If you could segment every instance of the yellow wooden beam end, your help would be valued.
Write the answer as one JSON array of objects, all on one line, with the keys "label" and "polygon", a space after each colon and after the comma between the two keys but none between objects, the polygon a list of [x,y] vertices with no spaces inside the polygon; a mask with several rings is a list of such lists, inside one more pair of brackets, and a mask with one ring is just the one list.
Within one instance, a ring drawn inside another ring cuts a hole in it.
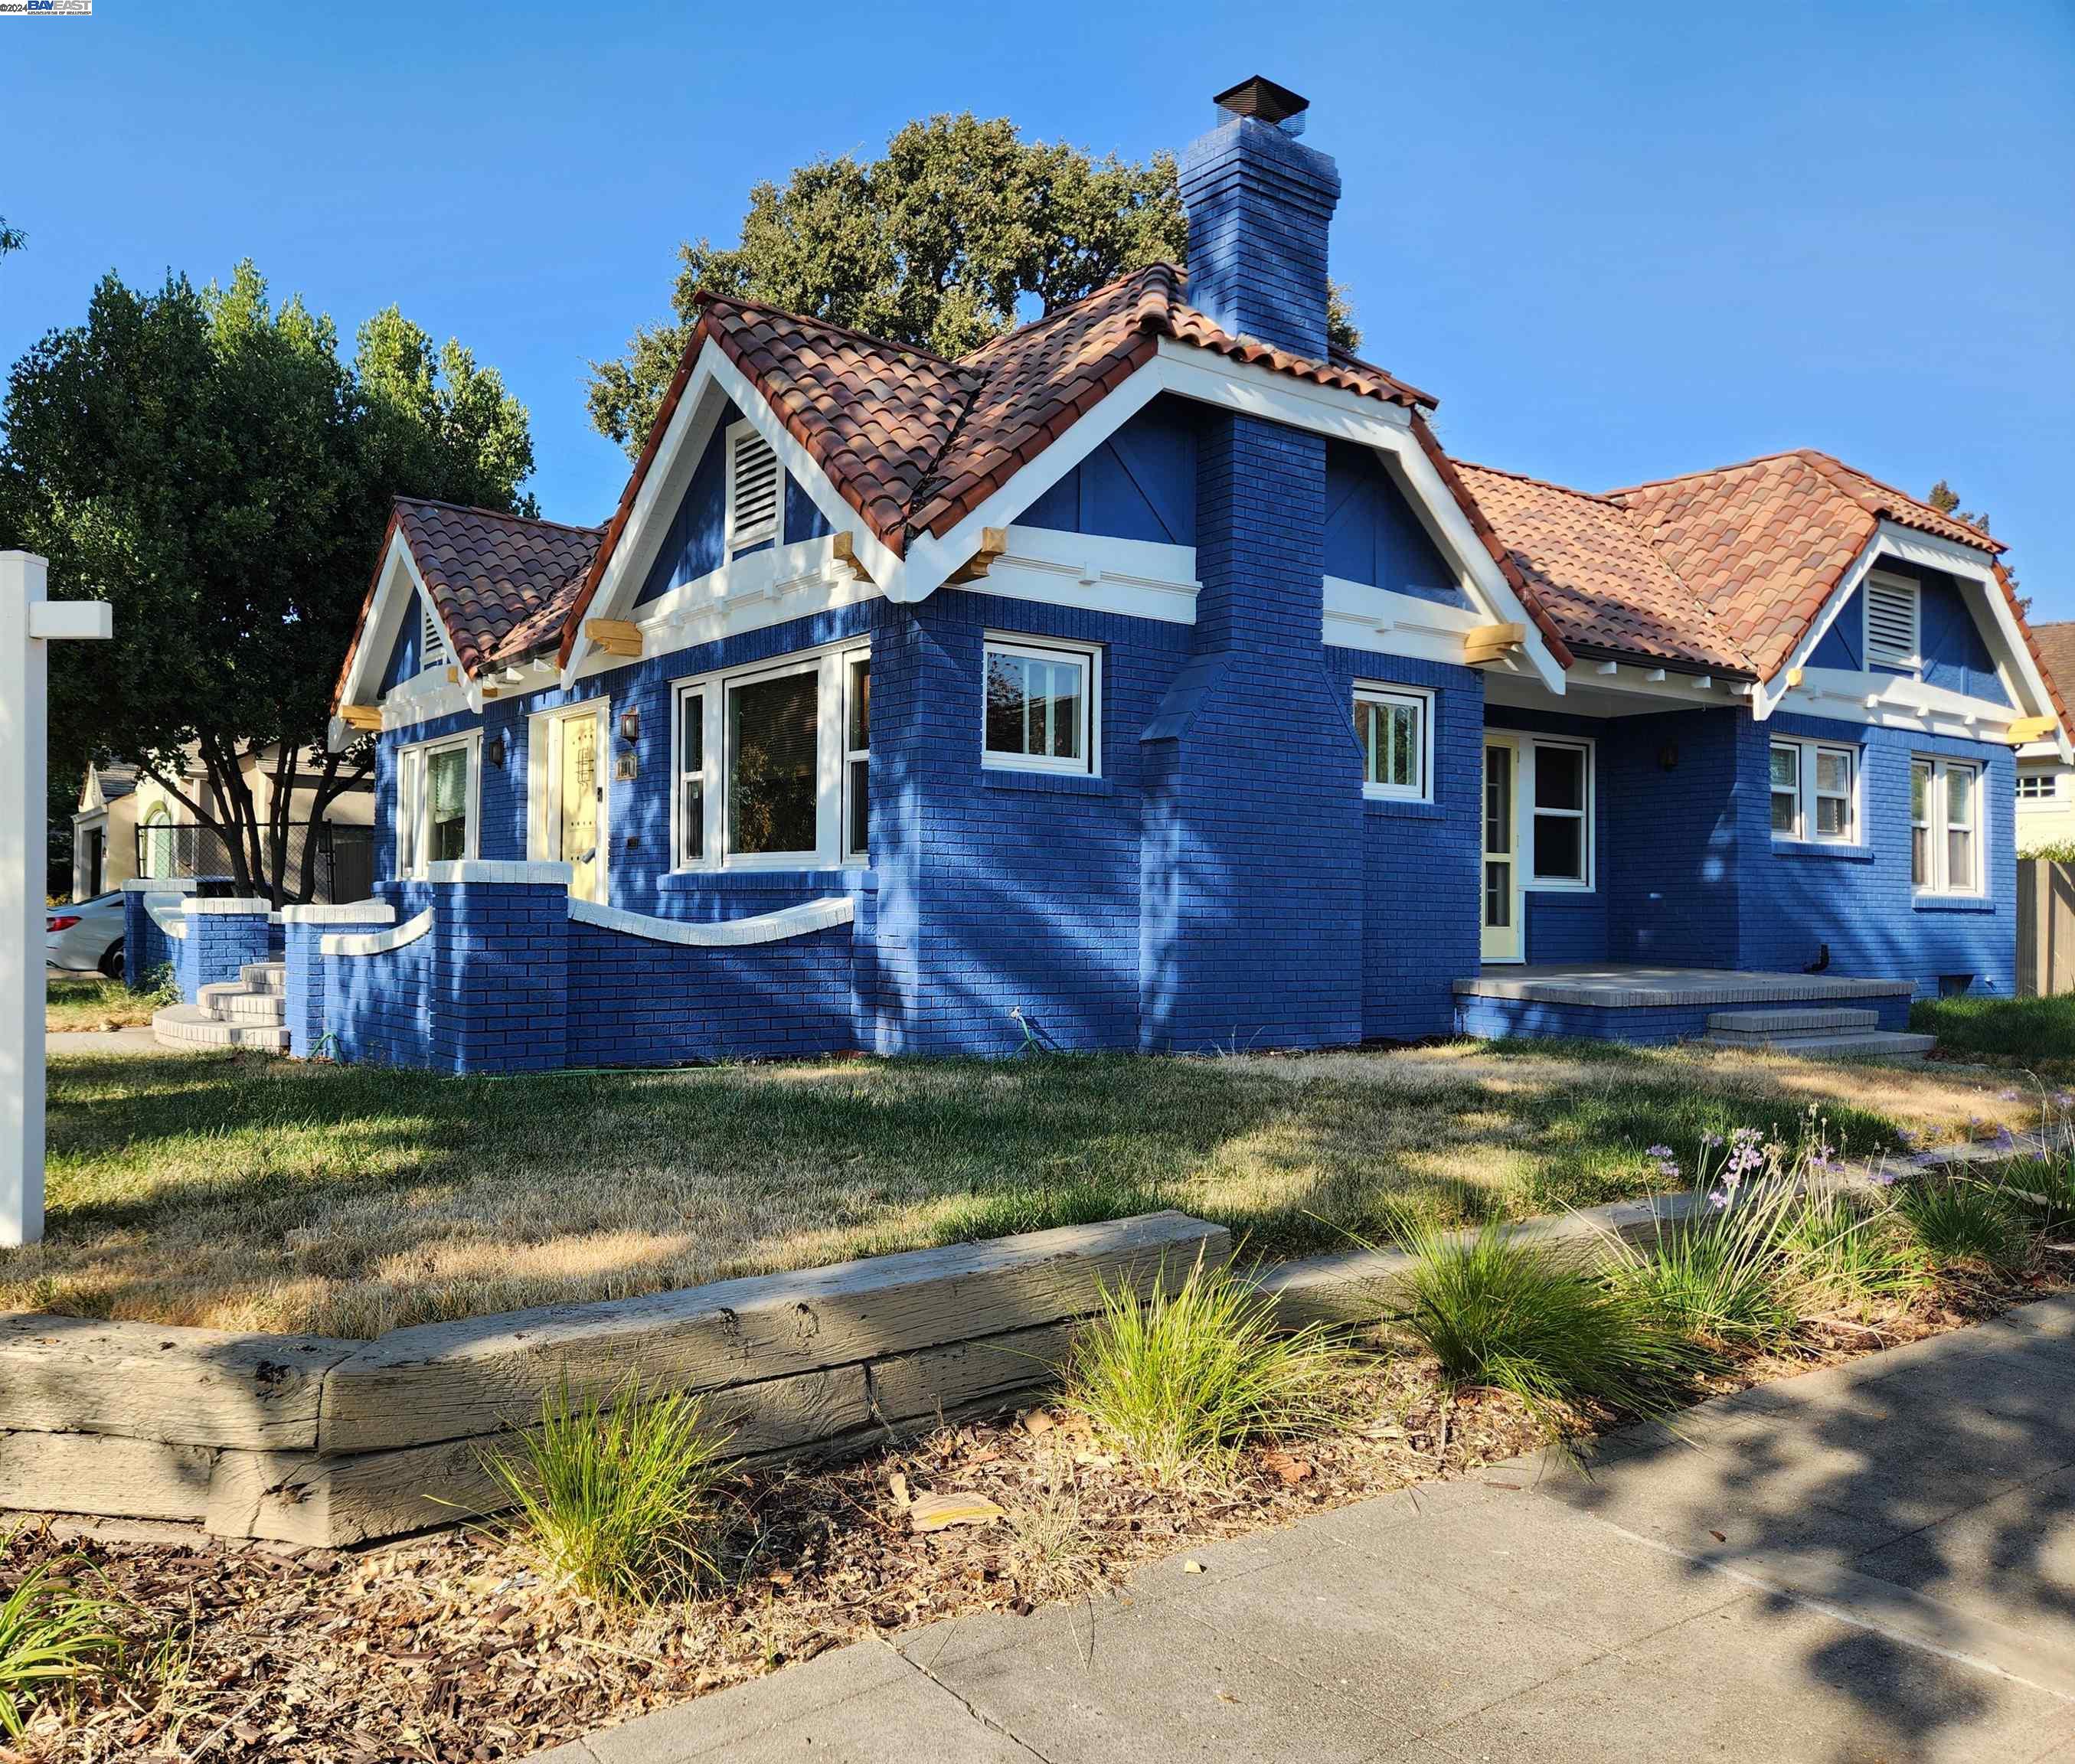
[{"label": "yellow wooden beam end", "polygon": [[1804,669],[1799,666],[1789,669],[1787,677],[1787,685],[1790,689],[1797,688],[1802,685],[1804,678]]},{"label": "yellow wooden beam end", "polygon": [[638,659],[643,654],[643,635],[640,627],[629,621],[602,619],[586,619],[582,630],[587,640],[609,655]]},{"label": "yellow wooden beam end", "polygon": [[946,578],[947,584],[955,584],[986,577],[993,562],[1006,549],[1007,531],[1005,528],[989,527],[983,529],[981,542],[974,555]]},{"label": "yellow wooden beam end", "polygon": [[445,678],[449,684],[461,683],[462,677],[458,666],[454,665],[448,665],[445,670]]},{"label": "yellow wooden beam end", "polygon": [[383,718],[379,706],[354,704],[346,704],[341,706],[339,714],[342,720],[354,729],[367,732],[379,732],[382,727]]},{"label": "yellow wooden beam end", "polygon": [[1464,664],[1474,666],[1506,658],[1523,645],[1526,636],[1525,627],[1519,623],[1502,623],[1476,626],[1465,633]]},{"label": "yellow wooden beam end", "polygon": [[855,580],[869,582],[872,578],[856,557],[855,536],[852,532],[845,529],[833,535],[832,547],[834,560],[851,569]]},{"label": "yellow wooden beam end", "polygon": [[2056,718],[2051,716],[2037,716],[2017,719],[2009,725],[2005,738],[2007,743],[2014,747],[2048,738],[2060,727]]}]

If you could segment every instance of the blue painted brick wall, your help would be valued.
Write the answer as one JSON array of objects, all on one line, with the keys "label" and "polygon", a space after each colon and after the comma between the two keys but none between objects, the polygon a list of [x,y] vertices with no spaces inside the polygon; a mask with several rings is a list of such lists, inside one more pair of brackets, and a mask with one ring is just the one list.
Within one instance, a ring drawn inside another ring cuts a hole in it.
[{"label": "blue painted brick wall", "polygon": [[251,913],[199,913],[186,917],[187,936],[176,942],[176,971],[181,997],[188,1003],[197,1003],[201,987],[236,981],[243,966],[269,961],[272,952],[269,916],[264,910]]}]

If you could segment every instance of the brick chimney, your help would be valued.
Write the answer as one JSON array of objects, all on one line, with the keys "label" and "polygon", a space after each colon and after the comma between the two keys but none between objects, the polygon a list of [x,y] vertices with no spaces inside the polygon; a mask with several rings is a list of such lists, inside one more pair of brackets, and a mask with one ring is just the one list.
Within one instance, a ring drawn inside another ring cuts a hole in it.
[{"label": "brick chimney", "polygon": [[1298,141],[1308,110],[1307,99],[1258,75],[1217,95],[1216,125],[1183,151],[1178,184],[1189,222],[1189,301],[1228,329],[1308,358],[1322,360],[1327,354],[1327,231],[1341,189],[1335,160]]}]

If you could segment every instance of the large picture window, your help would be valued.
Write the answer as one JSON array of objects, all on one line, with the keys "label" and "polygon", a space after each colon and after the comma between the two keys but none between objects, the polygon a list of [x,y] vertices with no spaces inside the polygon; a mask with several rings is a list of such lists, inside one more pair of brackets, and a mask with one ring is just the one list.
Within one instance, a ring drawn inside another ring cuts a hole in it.
[{"label": "large picture window", "polygon": [[1853,747],[1779,737],[1771,746],[1771,825],[1775,840],[1849,844],[1857,843],[1859,834],[1858,793],[1859,752]]},{"label": "large picture window", "polygon": [[1363,758],[1364,795],[1371,799],[1431,801],[1431,696],[1414,690],[1356,685],[1352,714]]},{"label": "large picture window", "polygon": [[1921,756],[1911,761],[1911,859],[1912,887],[1919,894],[1974,896],[1983,891],[1982,782],[1980,768],[1969,761]]},{"label": "large picture window", "polygon": [[1585,743],[1536,739],[1530,744],[1533,771],[1530,840],[1530,882],[1533,886],[1590,888],[1592,878],[1592,747]]},{"label": "large picture window", "polygon": [[474,734],[453,740],[427,743],[400,750],[397,758],[397,872],[401,876],[423,876],[430,863],[461,861],[475,856],[474,820],[478,773],[478,738]]},{"label": "large picture window", "polygon": [[1012,639],[989,639],[985,644],[983,716],[983,759],[992,767],[1090,774],[1100,772],[1096,701],[1100,689],[1098,653],[1090,648],[1028,643]]},{"label": "large picture window", "polygon": [[796,855],[811,858],[818,848],[818,670],[811,669],[729,685],[727,689],[727,848],[731,854],[746,856]]},{"label": "large picture window", "polygon": [[678,683],[673,698],[672,839],[674,866],[680,870],[830,867],[869,861],[869,652],[855,644]]}]

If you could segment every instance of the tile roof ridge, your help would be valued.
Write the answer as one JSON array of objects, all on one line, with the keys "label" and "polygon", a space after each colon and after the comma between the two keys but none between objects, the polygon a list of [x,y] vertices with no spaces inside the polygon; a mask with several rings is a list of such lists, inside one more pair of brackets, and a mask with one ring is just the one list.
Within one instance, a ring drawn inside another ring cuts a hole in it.
[{"label": "tile roof ridge", "polygon": [[781,318],[882,350],[907,354],[954,370],[974,371],[963,363],[917,346],[879,337],[812,315],[801,313],[771,304],[702,288],[694,292],[694,303],[701,306],[725,305]]},{"label": "tile roof ridge", "polygon": [[1610,501],[1644,491],[1700,478],[1718,477],[1729,473],[1791,458],[1805,458],[1811,449],[1788,448],[1712,467],[1697,469],[1611,488],[1601,495]]},{"label": "tile roof ridge", "polygon": [[452,511],[481,516],[528,525],[549,527],[576,533],[597,535],[605,531],[603,525],[586,526],[491,508],[481,505],[463,504],[441,499],[397,493],[392,494],[392,504],[442,508]]},{"label": "tile roof ridge", "polygon": [[[1069,302],[984,342],[958,359],[955,365],[971,367],[976,356],[1038,331],[1074,314],[1080,308],[1141,278],[1163,272],[1168,282],[1170,304],[1176,297],[1187,273],[1164,259],[1120,275]],[[991,371],[975,367],[974,371]]]},{"label": "tile roof ridge", "polygon": [[1978,536],[1986,548],[1998,552],[2007,549],[2003,541],[1954,514],[1938,510],[1931,504],[1822,450],[1808,448],[1796,450],[1813,469],[1841,490],[1857,499],[1858,492],[1838,480],[1839,473],[1857,478],[1876,490],[1897,498],[1913,507]]},{"label": "tile roof ridge", "polygon": [[1540,487],[1583,499],[1590,500],[1625,513],[1631,512],[1617,500],[1614,494],[1588,491],[1517,470],[1457,458],[1453,462],[1461,469],[1481,472]]}]

